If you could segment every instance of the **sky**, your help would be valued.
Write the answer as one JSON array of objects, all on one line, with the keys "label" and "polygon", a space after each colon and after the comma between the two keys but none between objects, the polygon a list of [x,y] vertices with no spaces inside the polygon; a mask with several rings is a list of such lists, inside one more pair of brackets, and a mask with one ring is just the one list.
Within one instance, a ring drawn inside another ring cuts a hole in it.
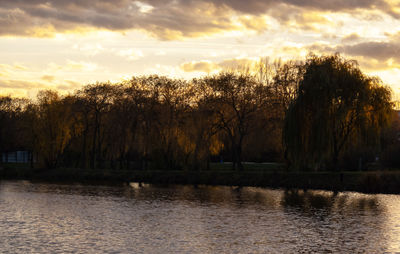
[{"label": "sky", "polygon": [[340,53],[347,58],[357,60],[362,70],[370,75],[379,76],[383,82],[391,87],[396,97],[400,94],[400,1],[378,0],[191,0],[144,0],[140,1],[124,0],[0,0],[0,94],[32,98],[42,89],[53,89],[65,94],[80,89],[83,85],[105,81],[117,82],[134,76],[155,74],[188,79],[202,76],[265,58],[286,60],[291,59],[302,60],[311,52],[318,55]]}]

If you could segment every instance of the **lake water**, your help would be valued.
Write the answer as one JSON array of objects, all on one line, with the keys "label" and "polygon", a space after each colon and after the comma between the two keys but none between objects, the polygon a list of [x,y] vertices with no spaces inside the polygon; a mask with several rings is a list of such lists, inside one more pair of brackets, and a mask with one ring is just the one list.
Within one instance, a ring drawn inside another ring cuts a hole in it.
[{"label": "lake water", "polygon": [[335,193],[320,191],[286,191],[255,188],[212,187],[202,186],[195,188],[191,186],[163,186],[145,185],[141,187],[136,184],[116,186],[97,186],[73,184],[53,184],[33,183],[26,181],[0,181],[0,253],[300,253],[316,252],[321,253],[379,253],[400,251],[400,195],[368,195],[356,193]]}]

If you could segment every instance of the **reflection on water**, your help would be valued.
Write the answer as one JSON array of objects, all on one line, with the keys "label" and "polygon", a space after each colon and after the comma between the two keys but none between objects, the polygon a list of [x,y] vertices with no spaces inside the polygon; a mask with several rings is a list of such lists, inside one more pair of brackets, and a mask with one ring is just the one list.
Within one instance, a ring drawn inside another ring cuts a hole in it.
[{"label": "reflection on water", "polygon": [[289,190],[285,191],[256,188],[215,187],[207,186],[161,186],[132,184],[120,186],[102,186],[45,184],[22,181],[1,181],[0,186],[0,244],[2,253],[52,253],[56,252],[69,253],[81,252],[88,253],[267,253],[332,252],[352,253],[359,252],[376,253],[400,251],[400,195],[367,195],[355,193],[336,193],[320,191],[311,191]]}]

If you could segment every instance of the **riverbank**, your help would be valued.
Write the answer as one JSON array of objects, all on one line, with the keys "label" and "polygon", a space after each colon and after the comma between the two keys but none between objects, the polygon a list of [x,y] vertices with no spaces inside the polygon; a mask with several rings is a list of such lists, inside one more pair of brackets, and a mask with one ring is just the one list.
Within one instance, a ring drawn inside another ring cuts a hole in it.
[{"label": "riverbank", "polygon": [[158,171],[154,170],[148,171],[95,170],[79,169],[61,168],[49,170],[33,169],[22,168],[4,168],[0,170],[0,179],[15,179],[52,182],[76,182],[107,183],[138,182],[160,184],[220,185],[233,186],[246,186],[278,188],[319,189],[334,191],[354,191],[366,193],[375,193],[400,194],[400,171],[349,171],[341,173],[333,172],[285,172],[281,170],[251,170],[241,172],[228,170],[210,171]]}]

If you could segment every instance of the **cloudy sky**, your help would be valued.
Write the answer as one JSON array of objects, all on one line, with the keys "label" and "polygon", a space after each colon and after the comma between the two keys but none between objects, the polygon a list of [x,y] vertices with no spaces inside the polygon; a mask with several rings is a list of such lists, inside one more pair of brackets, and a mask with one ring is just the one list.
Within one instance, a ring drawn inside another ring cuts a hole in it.
[{"label": "cloudy sky", "polygon": [[118,81],[135,75],[158,74],[174,77],[187,78],[204,75],[239,64],[265,57],[272,59],[302,59],[310,52],[321,54],[339,52],[352,59],[356,59],[364,71],[372,75],[378,75],[396,94],[400,94],[400,1],[378,0],[200,0],[144,0],[140,1],[124,0],[0,0],[0,94],[34,97],[39,89],[56,89],[64,93],[78,89],[83,85],[97,81]]}]

